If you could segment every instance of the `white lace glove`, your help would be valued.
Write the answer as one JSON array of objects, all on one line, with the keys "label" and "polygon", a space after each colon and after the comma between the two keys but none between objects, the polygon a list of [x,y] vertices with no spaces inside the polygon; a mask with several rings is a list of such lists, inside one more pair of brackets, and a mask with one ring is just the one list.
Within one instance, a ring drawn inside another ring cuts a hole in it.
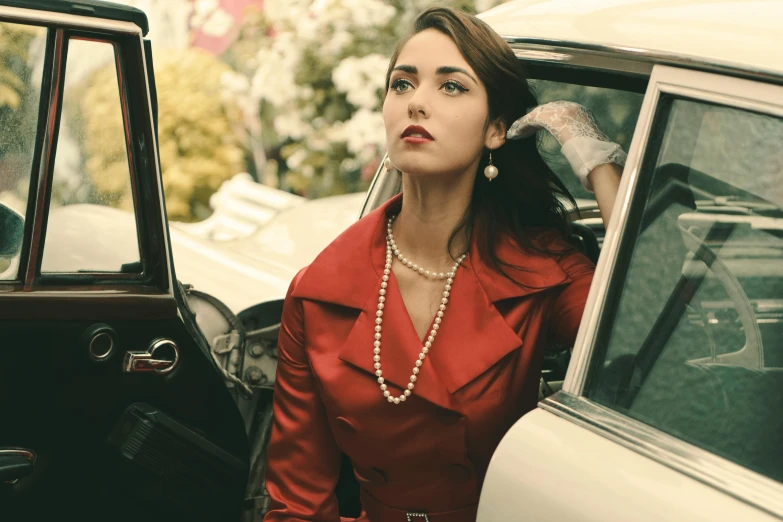
[{"label": "white lace glove", "polygon": [[585,189],[592,192],[592,186],[586,176],[599,164],[614,163],[622,167],[625,163],[627,155],[618,144],[611,142],[607,136],[601,132],[589,110],[577,103],[566,101],[554,101],[534,108],[531,112],[513,123],[506,134],[506,139],[521,139],[532,135],[542,129],[549,131],[557,140],[561,146],[561,152],[566,158]]}]

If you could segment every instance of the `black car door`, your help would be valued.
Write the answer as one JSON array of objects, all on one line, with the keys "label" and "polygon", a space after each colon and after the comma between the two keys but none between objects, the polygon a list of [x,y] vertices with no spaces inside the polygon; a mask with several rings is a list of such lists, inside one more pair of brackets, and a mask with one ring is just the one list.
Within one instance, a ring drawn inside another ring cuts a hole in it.
[{"label": "black car door", "polygon": [[143,42],[147,22],[142,12],[96,3],[28,1],[29,9],[18,8],[19,2],[0,1],[0,394],[0,521],[69,519],[90,520],[238,520],[247,478],[248,444],[242,419],[179,292],[170,256],[150,92]]}]

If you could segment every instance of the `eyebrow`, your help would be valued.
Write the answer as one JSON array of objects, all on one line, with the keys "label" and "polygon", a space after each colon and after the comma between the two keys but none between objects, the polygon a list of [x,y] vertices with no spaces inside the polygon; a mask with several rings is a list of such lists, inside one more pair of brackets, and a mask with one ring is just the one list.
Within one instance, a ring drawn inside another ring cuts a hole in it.
[{"label": "eyebrow", "polygon": [[[436,69],[436,74],[440,75],[456,73],[461,73],[467,76],[471,79],[477,84],[479,83],[474,76],[464,69],[459,67],[451,66],[441,66]],[[398,70],[404,72],[411,74],[418,74],[418,70],[416,66],[408,65],[399,65],[394,67],[394,71]]]}]

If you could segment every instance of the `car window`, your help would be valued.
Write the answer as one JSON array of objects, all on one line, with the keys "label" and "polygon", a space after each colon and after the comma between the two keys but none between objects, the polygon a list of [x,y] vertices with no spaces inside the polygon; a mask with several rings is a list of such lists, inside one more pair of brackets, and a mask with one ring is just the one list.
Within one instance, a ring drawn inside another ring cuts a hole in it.
[{"label": "car window", "polygon": [[[539,79],[529,81],[539,104],[560,100],[567,100],[581,104],[592,111],[601,130],[615,142],[621,145],[622,149],[628,152],[644,96],[639,93],[601,87],[586,86]],[[556,140],[548,133],[539,133],[540,138],[539,147],[543,158],[576,199],[594,199],[594,195],[584,189],[573,173],[569,164],[560,152],[560,147]]]},{"label": "car window", "polygon": [[[114,47],[112,43],[89,40],[71,39],[68,44],[64,89],[50,204],[41,272],[141,272],[141,266],[132,187]],[[90,238],[86,249],[84,237]]]},{"label": "car window", "polygon": [[0,274],[0,280],[16,280],[21,241],[21,220],[13,218],[23,216],[26,211],[35,144],[43,63],[42,53],[47,33],[46,28],[0,22],[0,203],[3,207],[0,211]]},{"label": "car window", "polygon": [[783,430],[783,209],[783,152],[783,121],[778,117],[666,95],[662,96],[629,218],[608,300],[615,307],[605,312],[596,346],[605,346],[605,354],[593,362],[585,394],[595,401],[779,481],[783,481],[783,452],[780,447]]}]

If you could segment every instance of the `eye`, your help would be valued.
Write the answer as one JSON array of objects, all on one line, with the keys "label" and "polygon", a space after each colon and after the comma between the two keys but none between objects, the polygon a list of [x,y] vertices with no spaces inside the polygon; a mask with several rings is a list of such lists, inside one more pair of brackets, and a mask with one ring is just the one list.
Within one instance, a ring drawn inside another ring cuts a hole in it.
[{"label": "eye", "polygon": [[390,89],[398,94],[403,93],[407,91],[409,87],[413,87],[410,81],[406,79],[402,78],[398,78],[391,83]]},{"label": "eye", "polygon": [[466,92],[469,90],[456,81],[450,80],[443,84],[441,88],[448,94],[453,95]]}]

